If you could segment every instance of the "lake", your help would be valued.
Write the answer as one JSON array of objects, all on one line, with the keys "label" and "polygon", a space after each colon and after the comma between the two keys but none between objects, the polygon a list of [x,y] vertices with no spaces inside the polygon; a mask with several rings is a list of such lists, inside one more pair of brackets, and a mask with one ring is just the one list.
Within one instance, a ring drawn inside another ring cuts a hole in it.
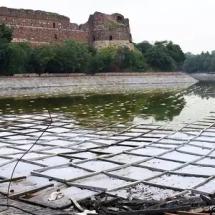
[{"label": "lake", "polygon": [[186,89],[148,89],[132,93],[132,91],[122,94],[106,94],[102,95],[86,94],[82,95],[54,97],[41,98],[25,98],[1,99],[0,106],[0,113],[2,114],[17,115],[28,114],[32,115],[47,112],[47,107],[52,114],[62,114],[79,122],[84,125],[89,125],[90,122],[96,121],[114,123],[127,121],[133,123],[139,122],[144,123],[152,123],[156,122],[163,123],[171,122],[171,126],[175,126],[185,123],[193,122],[200,119],[205,116],[209,115],[211,111],[214,111],[215,103],[215,85],[211,83],[204,84],[200,83],[192,86]]}]

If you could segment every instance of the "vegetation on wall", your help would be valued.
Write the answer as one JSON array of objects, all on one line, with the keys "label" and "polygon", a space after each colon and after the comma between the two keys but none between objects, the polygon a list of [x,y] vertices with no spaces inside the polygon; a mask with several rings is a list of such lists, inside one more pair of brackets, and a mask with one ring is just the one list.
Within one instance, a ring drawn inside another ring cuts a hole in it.
[{"label": "vegetation on wall", "polygon": [[135,50],[130,50],[126,47],[109,47],[97,50],[84,44],[73,41],[67,41],[62,44],[54,44],[38,47],[33,47],[26,43],[11,43],[12,39],[12,33],[11,29],[3,24],[0,24],[0,75],[10,75],[24,73],[36,73],[40,74],[45,73],[72,73],[83,72],[92,74],[98,72],[122,72],[126,71],[133,72],[137,71],[141,72],[148,71],[175,71],[181,68],[185,59],[185,56],[180,47],[180,46],[168,41],[156,42],[155,44],[151,44],[148,42],[143,42],[135,45]]},{"label": "vegetation on wall", "polygon": [[125,26],[125,24],[121,23],[118,22],[113,20],[109,20],[106,24],[109,29],[111,30],[120,28]]}]

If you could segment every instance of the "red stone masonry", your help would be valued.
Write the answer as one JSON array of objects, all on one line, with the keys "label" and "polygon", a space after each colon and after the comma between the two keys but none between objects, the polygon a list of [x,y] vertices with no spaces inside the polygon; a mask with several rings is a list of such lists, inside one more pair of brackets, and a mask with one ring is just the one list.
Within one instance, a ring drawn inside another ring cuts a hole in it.
[{"label": "red stone masonry", "polygon": [[90,15],[88,22],[84,24],[80,25],[74,23],[70,23],[70,19],[68,17],[53,13],[43,11],[39,11],[19,9],[12,9],[4,7],[0,7],[0,22],[4,23],[9,26],[13,29],[13,42],[29,42],[33,44],[41,44],[61,43],[67,40],[73,39],[79,42],[83,42],[88,43],[93,46],[96,41],[130,41],[132,44],[132,37],[130,31],[129,20],[124,18],[121,14],[116,14],[108,15],[98,12],[94,13],[94,15]]}]

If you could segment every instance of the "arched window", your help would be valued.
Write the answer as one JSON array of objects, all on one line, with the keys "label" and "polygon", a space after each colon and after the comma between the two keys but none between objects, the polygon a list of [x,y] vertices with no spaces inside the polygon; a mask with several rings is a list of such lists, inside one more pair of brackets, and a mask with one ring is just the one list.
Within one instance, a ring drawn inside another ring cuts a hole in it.
[{"label": "arched window", "polygon": [[56,28],[56,23],[53,23],[53,28]]},{"label": "arched window", "polygon": [[130,33],[129,38],[129,42],[132,43],[133,43],[132,40],[132,35]]},{"label": "arched window", "polygon": [[109,40],[112,41],[113,39],[112,35],[110,35]]},{"label": "arched window", "polygon": [[93,37],[93,41],[96,41],[96,39],[94,35]]},{"label": "arched window", "polygon": [[122,23],[123,21],[123,17],[121,16],[117,16],[117,22],[118,22]]},{"label": "arched window", "polygon": [[57,34],[55,34],[54,37],[55,40],[59,39],[58,38]]}]

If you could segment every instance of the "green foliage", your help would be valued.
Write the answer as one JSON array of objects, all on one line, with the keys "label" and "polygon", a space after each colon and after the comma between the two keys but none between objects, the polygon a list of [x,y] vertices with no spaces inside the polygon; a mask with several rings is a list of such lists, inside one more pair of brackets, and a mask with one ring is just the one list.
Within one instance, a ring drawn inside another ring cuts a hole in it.
[{"label": "green foliage", "polygon": [[106,23],[106,24],[109,29],[112,30],[120,28],[123,26],[126,26],[122,23],[120,23],[116,21],[112,20],[111,20]]},{"label": "green foliage", "polygon": [[83,44],[73,41],[68,41],[61,45],[51,45],[45,46],[38,48],[36,48],[32,54],[31,59],[31,64],[35,66],[37,69],[37,73],[44,73],[42,72],[51,73],[61,73],[82,72],[86,72],[88,69],[90,64],[91,58],[91,54],[88,49],[88,47]]},{"label": "green foliage", "polygon": [[164,71],[171,71],[176,70],[176,63],[173,59],[168,53],[165,47],[159,45],[155,45],[155,46],[148,50],[147,54],[146,52],[146,57],[148,65],[155,70]]},{"label": "green foliage", "polygon": [[147,53],[148,51],[149,50],[154,46],[147,41],[143,41],[142,43],[135,44],[135,47],[140,51],[144,54],[143,55]]},{"label": "green foliage", "polygon": [[18,74],[25,73],[26,71],[27,64],[28,60],[29,47],[27,45],[23,44],[10,44],[6,43],[0,46],[0,56],[2,56],[0,61],[1,75],[5,75],[9,76],[14,74]]},{"label": "green foliage", "polygon": [[184,71],[189,73],[200,72],[214,72],[215,70],[215,51],[212,51],[211,54],[208,52],[205,53],[203,52],[200,54],[195,55],[191,53],[187,53],[186,56],[186,60],[184,61],[183,68]]},{"label": "green foliage", "polygon": [[146,69],[146,64],[144,60],[144,58],[142,54],[139,50],[135,49],[136,50],[131,50],[130,51],[128,47],[118,47],[120,48],[114,47],[109,47],[99,50],[95,55],[92,60],[92,67],[95,71],[99,72],[120,71],[128,71],[126,70],[133,71],[145,71]]},{"label": "green foliage", "polygon": [[144,71],[146,68],[146,66],[143,55],[142,54],[138,49],[133,50],[135,51],[129,50],[129,48],[127,47],[120,47],[117,49],[116,56],[116,66],[117,64],[120,69],[120,70],[124,70],[128,69],[131,71]]},{"label": "green foliage", "polygon": [[51,70],[55,67],[54,64],[54,59],[56,55],[57,46],[53,46],[49,45],[51,46],[45,46],[37,48],[34,49],[31,55],[30,62],[31,68],[34,68],[35,70],[34,72],[41,74],[41,73],[48,72],[53,72],[53,70]]},{"label": "green foliage", "polygon": [[154,93],[153,95],[146,97],[145,95],[145,103],[144,108],[141,112],[145,115],[153,116],[157,121],[162,121],[167,120],[172,121],[175,116],[178,116],[185,106],[186,104],[184,97],[177,93],[173,92],[167,92],[163,93],[157,92],[159,93]]},{"label": "green foliage", "polygon": [[64,43],[62,47],[58,48],[57,51],[56,55],[54,59],[55,63],[59,66],[59,70],[61,67],[61,71],[64,72],[68,73],[69,72],[85,72],[88,70],[90,63],[91,54],[89,52],[88,48],[84,44],[73,41],[68,41]]},{"label": "green foliage", "polygon": [[5,42],[11,42],[13,37],[12,36],[12,29],[6,26],[5,24],[1,23],[0,24],[0,43],[2,43],[2,40],[5,40]]},{"label": "green foliage", "polygon": [[159,41],[154,43],[154,45],[153,45],[146,41],[141,42],[143,43],[135,44],[135,47],[140,51],[141,51],[147,63],[149,68],[156,71],[174,71],[181,67],[185,59],[185,56],[179,45],[172,43],[174,42],[163,41]]},{"label": "green foliage", "polygon": [[134,71],[145,71],[147,68],[148,67],[144,58],[144,57],[140,51],[135,49],[134,51],[131,51],[131,60],[132,58],[131,66],[131,70]]},{"label": "green foliage", "polygon": [[92,60],[92,68],[97,72],[105,72],[110,71],[112,66],[115,65],[116,61],[116,53],[117,49],[114,47],[106,47],[108,48],[104,48],[98,51]]},{"label": "green foliage", "polygon": [[169,54],[175,62],[177,66],[178,66],[182,65],[186,58],[185,55],[182,50],[180,46],[176,44],[173,44],[173,42],[170,42],[166,44],[166,48],[167,48]]},{"label": "green foliage", "polygon": [[25,46],[23,46],[20,44],[11,44],[8,49],[9,63],[8,67],[6,69],[6,75],[12,75],[16,73],[17,74],[25,73],[26,71],[26,65],[28,58],[28,51]]},{"label": "green foliage", "polygon": [[0,75],[3,75],[5,73],[5,69],[6,69],[9,63],[9,59],[7,55],[8,55],[8,51],[9,43],[4,43],[6,42],[1,43],[0,41]]}]

